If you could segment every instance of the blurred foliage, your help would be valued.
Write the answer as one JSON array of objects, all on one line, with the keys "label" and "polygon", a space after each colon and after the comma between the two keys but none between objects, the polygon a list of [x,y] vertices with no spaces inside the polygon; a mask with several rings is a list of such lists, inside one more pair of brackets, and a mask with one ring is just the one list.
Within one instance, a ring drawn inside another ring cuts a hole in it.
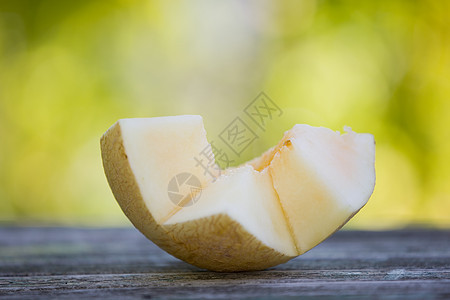
[{"label": "blurred foliage", "polygon": [[209,140],[216,140],[219,133],[236,116],[244,116],[243,109],[263,90],[285,111],[282,116],[270,123],[266,132],[257,132],[260,137],[235,163],[239,163],[259,154],[277,142],[283,132],[298,122],[340,130],[347,124],[356,131],[374,133],[377,143],[377,185],[372,199],[348,226],[362,228],[390,228],[412,224],[450,226],[450,2],[445,1],[194,1],[86,1],[31,0],[27,1],[0,1],[0,220],[4,222],[25,222],[114,225],[127,222],[114,200],[104,177],[99,152],[99,139],[103,132],[119,118],[188,114],[203,114]]}]

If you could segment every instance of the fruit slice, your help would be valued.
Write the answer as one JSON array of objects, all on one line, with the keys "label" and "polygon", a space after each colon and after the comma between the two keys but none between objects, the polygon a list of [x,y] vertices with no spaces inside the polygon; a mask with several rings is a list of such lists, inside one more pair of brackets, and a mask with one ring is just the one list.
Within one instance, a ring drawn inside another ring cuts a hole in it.
[{"label": "fruit slice", "polygon": [[209,149],[201,116],[179,116],[144,119],[121,119],[105,133],[101,140],[102,155],[105,172],[112,190],[120,206],[136,228],[168,253],[199,267],[219,271],[259,270],[282,263],[309,250],[346,223],[367,201],[372,193],[375,181],[373,136],[366,134],[357,134],[348,129],[348,133],[343,135],[328,129],[297,125],[285,134],[279,144],[258,158],[242,166],[221,171],[215,163],[213,155],[211,161],[199,163],[199,155]]},{"label": "fruit slice", "polygon": [[327,128],[304,125],[295,125],[293,129],[287,132],[277,146],[263,155],[261,159],[250,162],[257,170],[268,167],[273,179],[273,184],[294,235],[296,246],[300,254],[307,251],[322,241],[342,226],[365,205],[372,193],[375,183],[374,156],[374,143],[373,136],[369,134],[356,134],[349,128],[345,128],[346,134],[342,135]]},{"label": "fruit slice", "polygon": [[[196,266],[221,271],[256,270],[279,264],[297,256],[286,222],[267,173],[256,172],[250,166],[236,170],[229,170],[212,183],[213,177],[200,166],[195,159],[208,147],[205,130],[200,116],[180,116],[145,119],[129,119],[119,120],[102,136],[101,143],[103,163],[108,182],[119,204],[132,223],[147,237],[167,252]],[[198,178],[203,188],[197,203],[191,206],[181,207],[172,202],[170,197],[172,179],[188,172]],[[181,218],[186,215],[179,214],[184,210],[192,210],[195,214],[178,224],[170,223],[175,216]],[[205,217],[208,208],[205,204],[210,202],[224,202],[222,206],[217,208],[210,217]],[[246,213],[253,204],[262,214],[256,214],[251,217]],[[213,172],[218,169],[213,164],[208,171]],[[258,232],[259,227],[268,233]],[[211,174],[218,177],[219,171]],[[257,233],[261,239],[255,237]]]}]

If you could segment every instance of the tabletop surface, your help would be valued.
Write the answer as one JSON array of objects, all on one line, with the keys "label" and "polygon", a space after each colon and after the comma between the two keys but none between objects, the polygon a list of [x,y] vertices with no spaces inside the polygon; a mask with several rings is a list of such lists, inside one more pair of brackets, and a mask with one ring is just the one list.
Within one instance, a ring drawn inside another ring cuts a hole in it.
[{"label": "tabletop surface", "polygon": [[260,272],[220,273],[209,272],[189,265],[165,253],[133,228],[94,229],[90,228],[52,228],[0,227],[0,298],[23,299],[106,298],[110,299],[211,298],[289,299],[301,296],[305,298],[346,299],[450,299],[450,231],[437,230],[361,231],[341,231],[307,253],[282,265]]}]

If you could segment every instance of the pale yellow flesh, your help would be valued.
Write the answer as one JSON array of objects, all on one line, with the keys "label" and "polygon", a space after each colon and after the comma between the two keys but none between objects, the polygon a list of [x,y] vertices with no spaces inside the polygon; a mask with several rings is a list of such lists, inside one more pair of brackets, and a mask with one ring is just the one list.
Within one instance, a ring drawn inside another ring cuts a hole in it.
[{"label": "pale yellow flesh", "polygon": [[[208,145],[202,119],[200,116],[180,116],[174,117],[131,119],[124,119],[119,121],[125,150],[136,180],[148,208],[158,223],[164,220],[177,208],[168,198],[167,189],[169,181],[176,175],[183,172],[193,173],[200,181],[203,186],[207,186],[213,178],[204,172],[200,165],[196,166],[195,156],[202,152]],[[218,175],[218,168],[211,168],[214,175]]]},{"label": "pale yellow flesh", "polygon": [[295,242],[300,254],[306,252],[326,238],[342,225],[366,203],[372,193],[375,182],[374,162],[374,141],[372,135],[364,134],[359,135],[351,131],[343,136],[326,128],[318,128],[305,125],[297,125],[285,135],[283,145],[278,148],[272,159],[268,168],[273,179],[274,186],[294,234]]},{"label": "pale yellow flesh", "polygon": [[260,172],[256,171],[250,166],[245,166],[240,168],[232,170],[223,175],[216,181],[203,190],[198,202],[194,205],[182,209],[163,224],[180,224],[195,219],[208,217],[220,214],[226,214],[232,219],[240,223],[247,231],[264,244],[286,255],[293,256],[298,256],[287,222],[276,194],[272,186],[271,178],[267,171]]},{"label": "pale yellow flesh", "polygon": [[[156,221],[148,206],[149,199],[144,200],[142,190],[147,187],[140,187],[134,170],[141,167],[140,161],[129,158],[131,151],[126,151],[126,144],[133,142],[133,138],[128,138],[126,143],[124,140],[123,129],[127,124],[121,120],[113,125],[103,136],[101,140],[102,159],[105,173],[112,191],[121,208],[136,228],[161,248],[178,258],[199,267],[217,271],[224,271],[228,272],[239,271],[260,270],[283,263],[294,257],[282,253],[264,244],[237,222],[225,214],[219,214],[182,223],[164,225]],[[163,203],[169,199],[154,199],[155,205],[168,208],[159,217],[180,211],[179,207]],[[180,124],[171,127],[172,131],[176,131],[190,124]],[[132,135],[137,141],[142,139],[138,136]]]},{"label": "pale yellow flesh", "polygon": [[[340,227],[366,203],[372,192],[375,178],[374,165],[374,138],[367,134],[362,135],[351,132],[342,136],[328,129],[299,125],[287,132],[281,142],[262,156],[246,165],[222,173],[215,182],[194,160],[208,146],[201,116],[180,116],[145,119],[130,119],[120,120],[102,137],[102,152],[106,175],[117,200],[126,214],[138,229],[168,252],[188,262],[201,267],[221,271],[237,271],[261,269],[284,262],[312,248]],[[197,203],[188,207],[179,207],[169,200],[166,186],[173,176],[183,172],[193,173],[200,181],[203,189]],[[121,143],[126,155],[120,156],[108,154],[116,143]],[[136,188],[127,196],[121,186],[132,181]],[[117,165],[129,165],[129,172],[125,172]],[[112,133],[119,135],[121,139],[110,139]],[[146,212],[135,211],[132,206],[138,207]],[[218,171],[215,165],[210,171]],[[122,181],[116,178],[121,176],[125,177]]]}]

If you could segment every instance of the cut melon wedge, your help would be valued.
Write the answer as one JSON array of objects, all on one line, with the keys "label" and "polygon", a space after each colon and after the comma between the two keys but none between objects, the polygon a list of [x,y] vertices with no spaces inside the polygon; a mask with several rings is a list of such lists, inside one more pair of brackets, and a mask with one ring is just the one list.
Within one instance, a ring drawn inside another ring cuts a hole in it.
[{"label": "cut melon wedge", "polygon": [[358,134],[345,127],[345,135],[319,126],[297,125],[285,133],[279,144],[257,158],[241,166],[221,171],[213,161],[208,169],[209,173],[195,160],[209,145],[201,116],[182,116],[139,119],[122,119],[115,123],[102,137],[101,146],[104,169],[110,186],[117,201],[128,218],[144,235],[170,254],[198,267],[216,271],[237,271],[260,270],[285,262],[311,249],[345,224],[369,199],[375,184],[375,146],[373,136],[369,134]]}]

